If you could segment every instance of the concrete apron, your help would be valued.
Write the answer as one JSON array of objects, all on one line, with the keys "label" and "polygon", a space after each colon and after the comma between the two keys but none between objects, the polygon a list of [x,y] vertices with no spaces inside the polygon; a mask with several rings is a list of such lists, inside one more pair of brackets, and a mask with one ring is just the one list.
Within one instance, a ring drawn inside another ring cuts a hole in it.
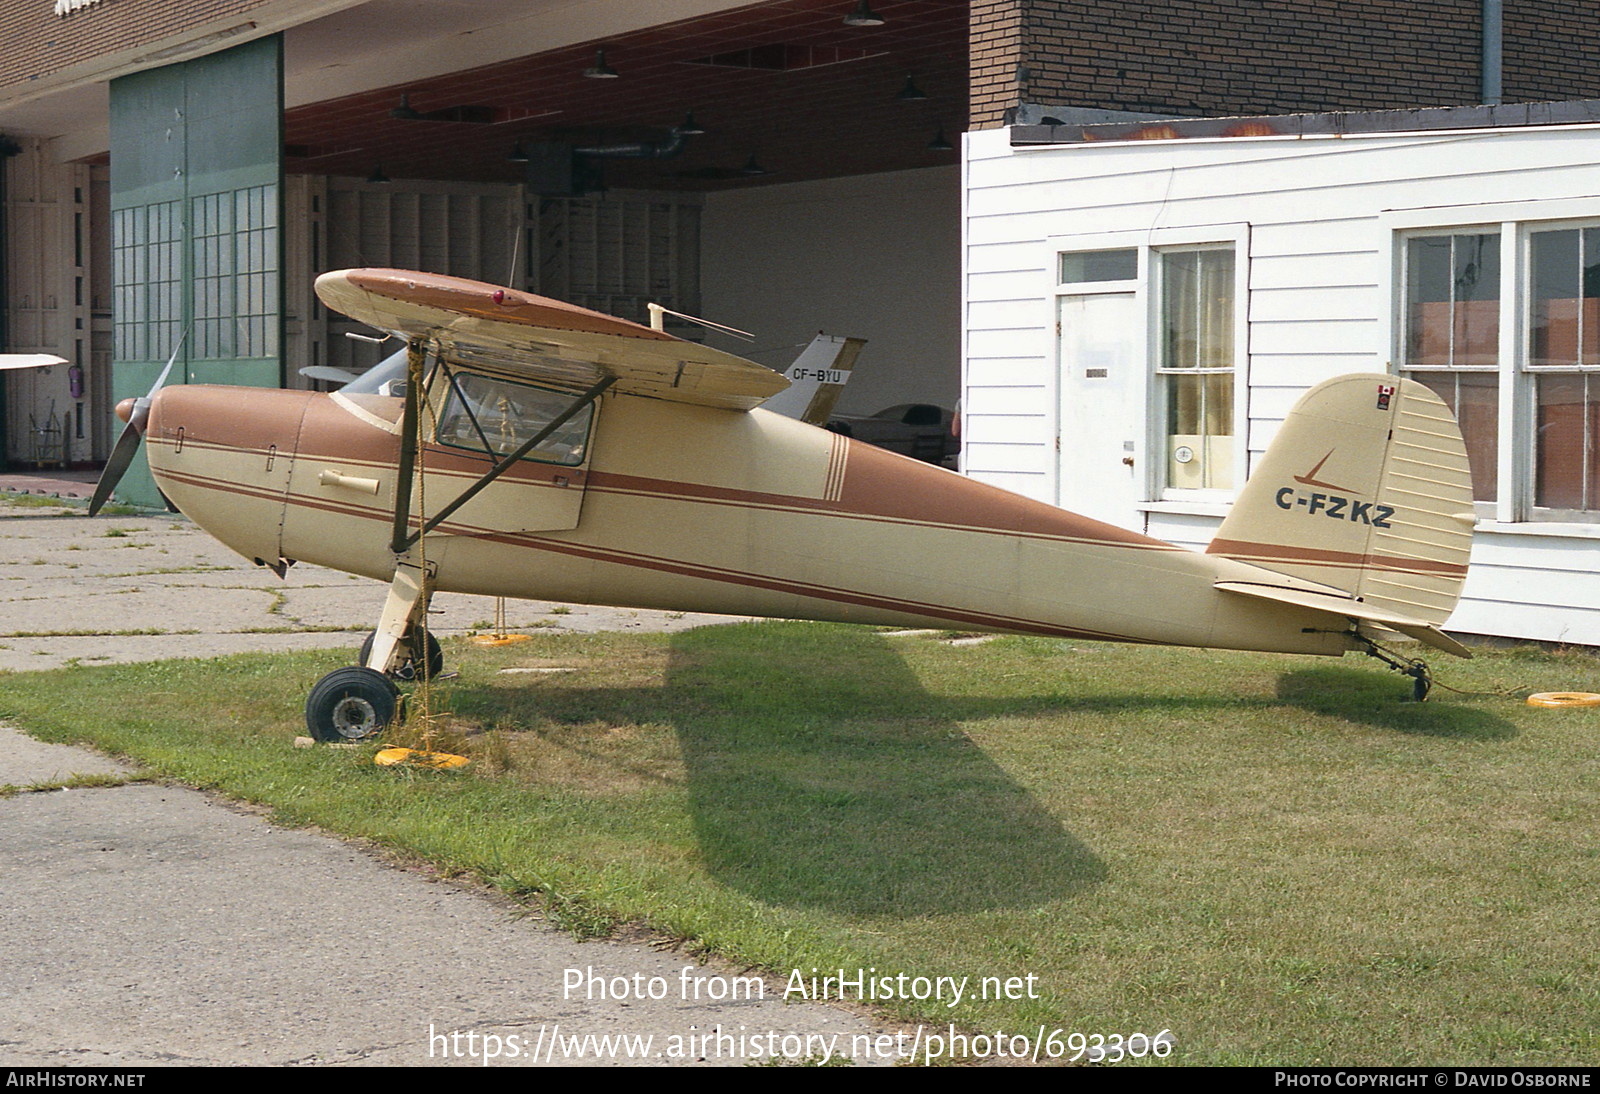
[{"label": "concrete apron", "polygon": [[[0,786],[37,787],[0,799],[0,954],[0,1058],[8,1065],[123,1066],[269,1064],[452,1066],[745,1064],[790,1050],[800,1058],[848,1051],[852,1036],[880,1031],[860,1016],[822,1005],[785,1006],[779,980],[765,983],[764,998],[731,1000],[739,970],[696,962],[642,943],[578,943],[481,891],[438,880],[425,870],[397,868],[358,848],[313,832],[275,827],[246,809],[186,788],[144,783],[89,789],[43,789],[78,774],[130,775],[127,767],[90,751],[35,742],[10,727],[0,727]],[[385,592],[381,584],[298,566],[286,582],[234,557],[181,518],[100,517],[0,503],[0,668],[17,669],[356,644],[372,624]],[[513,628],[553,622],[556,630],[677,629],[713,620],[656,613],[512,603],[507,608]],[[440,596],[437,629],[456,632],[494,615],[488,598]],[[652,1041],[600,1043],[619,1034]]]}]

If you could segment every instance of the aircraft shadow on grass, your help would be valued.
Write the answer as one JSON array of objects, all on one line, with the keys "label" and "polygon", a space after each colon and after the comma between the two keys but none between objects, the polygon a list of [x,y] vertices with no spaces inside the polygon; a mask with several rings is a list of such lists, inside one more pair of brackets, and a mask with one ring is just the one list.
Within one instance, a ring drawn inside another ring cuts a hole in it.
[{"label": "aircraft shadow on grass", "polygon": [[[711,873],[724,883],[767,902],[863,915],[920,915],[1034,907],[1086,891],[1109,877],[1107,866],[1032,795],[965,735],[961,722],[981,718],[1085,714],[1157,708],[1196,712],[1238,710],[1242,700],[1217,696],[1123,695],[951,698],[926,692],[893,643],[869,629],[770,623],[686,631],[672,637],[665,681],[660,687],[605,689],[554,684],[532,700],[541,715],[565,722],[671,723],[678,737],[698,845]],[[1515,727],[1492,713],[1452,704],[1401,701],[1408,688],[1394,675],[1355,668],[1315,667],[1290,671],[1279,682],[1278,697],[1242,704],[1269,707],[1286,702],[1317,714],[1411,734],[1489,740],[1513,736]]]},{"label": "aircraft shadow on grass", "polygon": [[1282,675],[1277,690],[1279,699],[1312,713],[1407,734],[1471,740],[1506,740],[1518,735],[1514,724],[1491,712],[1447,701],[1395,702],[1396,676],[1347,667],[1331,665],[1299,669]]},{"label": "aircraft shadow on grass", "polygon": [[1037,709],[1037,700],[957,702],[927,693],[888,640],[865,628],[836,628],[822,636],[808,626],[769,624],[741,627],[738,641],[729,643],[725,627],[698,629],[673,636],[664,686],[611,690],[560,686],[539,689],[539,711],[558,720],[671,723],[677,733],[699,850],[717,880],[766,902],[863,915],[921,915],[1033,907],[1079,893],[1107,878],[1105,864],[963,732],[958,717]]}]

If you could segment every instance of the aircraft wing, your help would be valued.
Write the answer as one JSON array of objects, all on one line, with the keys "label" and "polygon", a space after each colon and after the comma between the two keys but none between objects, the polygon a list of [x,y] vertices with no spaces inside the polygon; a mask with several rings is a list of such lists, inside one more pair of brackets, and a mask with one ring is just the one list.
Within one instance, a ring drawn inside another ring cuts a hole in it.
[{"label": "aircraft wing", "polygon": [[67,360],[61,357],[49,354],[0,354],[0,370],[7,370],[54,366],[68,364]]},{"label": "aircraft wing", "polygon": [[431,341],[448,361],[481,366],[531,381],[576,388],[587,387],[610,375],[616,391],[733,410],[749,410],[790,385],[783,375],[757,363],[618,318],[532,294],[448,276],[389,269],[357,269],[325,273],[316,281],[316,292],[327,306],[376,328]]}]

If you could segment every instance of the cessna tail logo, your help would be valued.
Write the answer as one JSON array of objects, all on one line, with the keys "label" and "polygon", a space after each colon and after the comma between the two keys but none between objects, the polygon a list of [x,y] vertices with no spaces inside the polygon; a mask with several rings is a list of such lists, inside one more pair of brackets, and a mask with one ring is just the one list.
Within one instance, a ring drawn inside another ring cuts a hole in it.
[{"label": "cessna tail logo", "polygon": [[1279,508],[1286,510],[1302,509],[1309,514],[1319,514],[1329,518],[1347,520],[1380,528],[1391,528],[1389,521],[1395,511],[1394,507],[1370,502],[1359,501],[1336,494],[1297,492],[1292,486],[1278,489],[1275,500]]},{"label": "cessna tail logo", "polygon": [[1333,454],[1334,450],[1330,450],[1305,476],[1295,475],[1294,480],[1302,484],[1336,491],[1353,492],[1349,488],[1318,480],[1316,476],[1327,461]]}]

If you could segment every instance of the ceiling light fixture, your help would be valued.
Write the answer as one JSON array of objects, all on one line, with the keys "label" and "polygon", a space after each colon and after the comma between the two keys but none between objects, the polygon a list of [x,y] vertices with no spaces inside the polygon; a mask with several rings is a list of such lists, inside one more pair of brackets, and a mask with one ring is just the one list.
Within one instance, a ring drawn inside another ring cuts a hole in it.
[{"label": "ceiling light fixture", "polygon": [[908,73],[904,87],[897,93],[896,98],[901,101],[918,101],[927,99],[928,95],[915,85],[912,75]]},{"label": "ceiling light fixture", "polygon": [[400,105],[390,111],[390,116],[395,119],[402,120],[418,120],[422,115],[410,106],[408,92],[402,92]]},{"label": "ceiling light fixture", "polygon": [[620,74],[607,63],[605,48],[598,48],[596,55],[595,65],[584,70],[582,74],[585,78],[600,79],[611,79],[618,78]]},{"label": "ceiling light fixture", "polygon": [[856,9],[843,20],[844,25],[854,27],[874,27],[884,25],[884,20],[870,9],[868,0],[860,0]]},{"label": "ceiling light fixture", "polygon": [[521,142],[515,142],[511,151],[507,157],[507,161],[513,163],[524,164],[530,162],[530,158]]},{"label": "ceiling light fixture", "polygon": [[386,185],[391,183],[391,179],[384,173],[381,164],[376,165],[366,181],[370,185]]},{"label": "ceiling light fixture", "polygon": [[686,113],[683,122],[676,127],[676,132],[685,136],[694,136],[703,135],[707,132],[696,120],[692,110]]},{"label": "ceiling light fixture", "polygon": [[755,155],[756,154],[752,154],[744,166],[740,170],[740,174],[745,176],[752,177],[762,176],[770,173],[770,171],[759,164]]}]

